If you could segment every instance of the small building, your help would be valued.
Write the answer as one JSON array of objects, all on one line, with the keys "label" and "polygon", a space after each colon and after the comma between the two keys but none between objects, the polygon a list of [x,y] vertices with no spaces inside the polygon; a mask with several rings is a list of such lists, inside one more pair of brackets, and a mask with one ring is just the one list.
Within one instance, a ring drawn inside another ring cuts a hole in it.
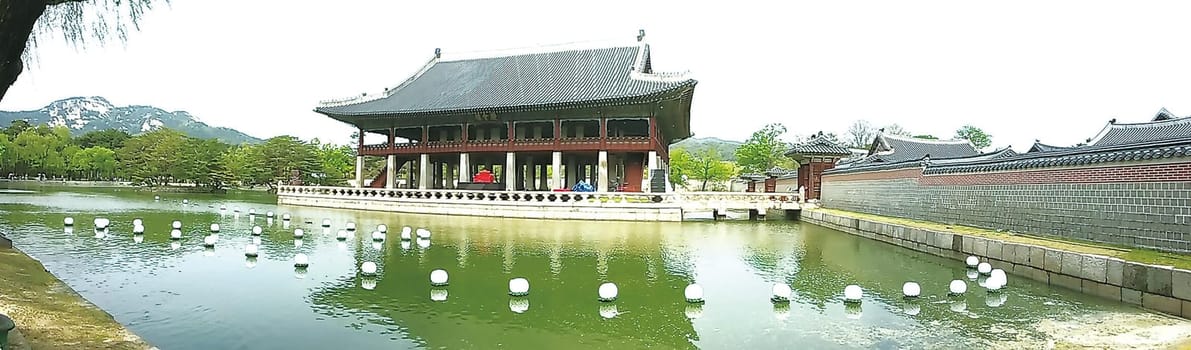
[{"label": "small building", "polygon": [[[834,168],[839,160],[852,155],[851,150],[827,139],[821,131],[807,141],[792,147],[786,155],[795,161],[798,165],[795,190],[802,188],[806,188],[805,199],[818,199],[821,191],[821,174],[826,170]],[[775,180],[775,187],[780,180],[792,178],[786,174]]]},{"label": "small building", "polygon": [[[686,73],[655,72],[643,30],[632,44],[590,48],[551,47],[483,55],[453,56],[436,49],[432,58],[414,75],[385,91],[320,102],[314,111],[358,128],[356,184],[366,184],[362,170],[365,156],[386,157],[386,167],[370,182],[372,187],[398,189],[397,170],[405,167],[409,189],[483,189],[545,191],[569,188],[578,181],[589,181],[597,192],[617,191],[640,192],[649,190],[648,176],[664,176],[668,158],[668,146],[674,142],[690,137],[690,110],[696,81]],[[383,134],[387,141],[379,144],[364,144],[364,134]],[[473,184],[473,175],[485,169],[496,179]]]}]

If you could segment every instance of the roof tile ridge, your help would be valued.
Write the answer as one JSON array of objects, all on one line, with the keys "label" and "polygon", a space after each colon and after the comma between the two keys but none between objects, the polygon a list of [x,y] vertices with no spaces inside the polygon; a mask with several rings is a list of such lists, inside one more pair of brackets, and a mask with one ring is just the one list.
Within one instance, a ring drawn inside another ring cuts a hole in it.
[{"label": "roof tile ridge", "polygon": [[928,144],[967,144],[971,142],[964,139],[938,140],[924,139],[890,134],[881,134],[882,136],[895,139],[896,140],[905,141]]}]

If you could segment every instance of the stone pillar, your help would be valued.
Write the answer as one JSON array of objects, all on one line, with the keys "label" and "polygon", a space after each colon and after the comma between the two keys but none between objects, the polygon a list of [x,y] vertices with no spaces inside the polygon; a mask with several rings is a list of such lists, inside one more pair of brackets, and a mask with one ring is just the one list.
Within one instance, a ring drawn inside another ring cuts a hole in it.
[{"label": "stone pillar", "polygon": [[396,184],[397,170],[396,155],[387,155],[386,169],[385,186],[386,189],[394,189]]},{"label": "stone pillar", "polygon": [[598,154],[598,161],[596,175],[596,180],[598,185],[596,189],[597,192],[606,192],[609,190],[608,173],[608,155],[606,150],[600,150]]},{"label": "stone pillar", "polygon": [[471,169],[469,159],[469,153],[461,153],[459,157],[458,172],[458,182],[469,182],[472,174],[470,173]]},{"label": "stone pillar", "polygon": [[418,189],[426,189],[430,188],[431,181],[432,177],[431,172],[431,166],[429,158],[429,154],[421,154],[420,159]]},{"label": "stone pillar", "polygon": [[643,188],[644,192],[652,192],[652,186],[654,170],[658,169],[659,162],[659,158],[656,151],[649,151],[647,155],[647,173],[645,177],[645,183],[643,184]]},{"label": "stone pillar", "polygon": [[506,152],[506,162],[503,173],[504,173],[506,189],[508,191],[516,191],[516,171],[515,152]]},{"label": "stone pillar", "polygon": [[562,152],[558,151],[554,151],[552,154],[552,182],[553,182],[551,190],[560,188],[564,188],[569,185],[563,183],[561,179],[563,169],[562,168]]},{"label": "stone pillar", "polygon": [[363,178],[364,156],[356,156],[355,179],[356,183],[355,188],[364,188]]}]

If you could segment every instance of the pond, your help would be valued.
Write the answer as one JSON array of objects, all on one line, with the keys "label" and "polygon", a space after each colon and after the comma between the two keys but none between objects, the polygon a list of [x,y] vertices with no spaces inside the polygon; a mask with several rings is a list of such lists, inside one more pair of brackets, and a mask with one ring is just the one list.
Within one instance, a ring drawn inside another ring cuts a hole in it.
[{"label": "pond", "polygon": [[[1187,323],[1126,305],[1055,288],[1012,276],[1001,293],[989,293],[968,278],[964,264],[807,224],[789,221],[652,223],[526,220],[414,215],[279,206],[266,194],[208,195],[137,192],[130,189],[35,189],[0,193],[0,228],[24,251],[42,261],[48,270],[149,342],[163,349],[327,348],[358,349],[469,348],[752,348],[1032,348],[1087,341],[1146,346],[1187,336]],[[597,300],[597,289],[604,281],[617,283],[620,298],[608,304]],[[865,289],[862,303],[854,308],[843,303],[843,289],[852,283]],[[790,284],[794,292],[788,305],[769,301],[774,283]],[[693,281],[705,289],[706,303],[687,304],[682,292]],[[508,281],[518,276],[530,280],[529,296],[509,297]],[[398,236],[404,226],[429,229],[430,240],[402,241]],[[244,248],[253,241],[252,226],[262,226],[259,258],[245,258]],[[901,297],[902,283],[918,281],[924,295],[913,302]],[[947,297],[947,284],[954,279],[968,280],[969,292],[960,297]],[[113,225],[103,237],[96,237],[92,222],[95,217],[109,218]],[[430,286],[429,274],[437,268],[448,271],[448,286]],[[214,249],[202,246],[212,223],[222,225]],[[359,276],[359,265],[372,261],[380,267],[375,279]],[[386,241],[374,242],[369,235],[379,223],[390,227]],[[175,219],[183,222],[183,239],[170,240],[170,225]],[[351,221],[361,229],[342,242],[335,237]],[[298,252],[309,256],[309,268],[295,269],[293,259]],[[132,233],[132,220],[142,218],[147,232],[139,238]],[[289,223],[263,217],[269,211],[294,217]],[[63,219],[68,216],[77,221],[72,233],[64,229]],[[295,227],[307,232],[298,243],[293,236]],[[324,218],[332,221],[329,230],[320,227]]]}]

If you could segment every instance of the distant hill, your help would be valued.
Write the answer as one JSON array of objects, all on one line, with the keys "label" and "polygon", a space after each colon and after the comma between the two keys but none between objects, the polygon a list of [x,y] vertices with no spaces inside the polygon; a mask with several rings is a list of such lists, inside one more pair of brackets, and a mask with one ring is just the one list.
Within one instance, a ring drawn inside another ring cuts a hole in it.
[{"label": "distant hill", "polygon": [[140,105],[116,107],[104,98],[94,97],[73,97],[55,101],[38,110],[14,112],[0,111],[0,127],[7,127],[13,120],[24,120],[34,125],[67,126],[75,136],[92,131],[111,129],[121,130],[134,135],[164,127],[178,131],[192,137],[208,139],[217,139],[223,142],[233,144],[263,142],[261,140],[230,128],[210,126],[198,120],[187,112],[183,111],[168,112],[157,107]]},{"label": "distant hill", "polygon": [[735,161],[735,153],[737,148],[743,144],[743,142],[719,139],[714,137],[708,137],[704,138],[689,138],[681,141],[670,146],[670,150],[679,149],[684,149],[692,153],[697,153],[709,148],[714,149],[719,151],[722,160]]}]

